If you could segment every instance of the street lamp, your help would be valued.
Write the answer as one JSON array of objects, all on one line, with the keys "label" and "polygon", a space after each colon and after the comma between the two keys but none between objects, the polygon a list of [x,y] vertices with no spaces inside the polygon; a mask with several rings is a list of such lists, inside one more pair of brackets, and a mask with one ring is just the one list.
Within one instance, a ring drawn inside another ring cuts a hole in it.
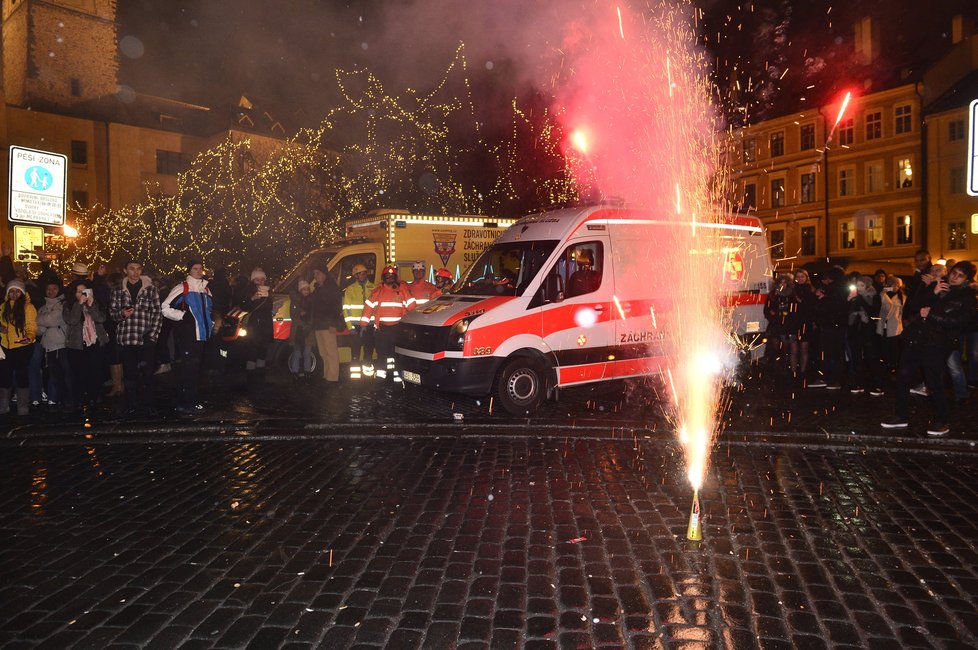
[{"label": "street lamp", "polygon": [[64,236],[70,238],[74,238],[78,236],[78,231],[73,227],[67,224],[63,225],[63,232]]}]

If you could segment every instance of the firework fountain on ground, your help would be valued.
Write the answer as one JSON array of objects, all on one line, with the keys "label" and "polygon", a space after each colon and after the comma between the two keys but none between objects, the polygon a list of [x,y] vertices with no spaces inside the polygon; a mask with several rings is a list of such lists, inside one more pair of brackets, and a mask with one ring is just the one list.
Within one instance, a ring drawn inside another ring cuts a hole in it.
[{"label": "firework fountain on ground", "polygon": [[663,313],[651,315],[654,329],[664,328],[670,364],[661,370],[669,395],[671,417],[684,450],[687,477],[695,494],[688,538],[699,539],[700,527],[698,494],[705,478],[712,441],[719,430],[724,401],[723,388],[737,353],[727,334],[729,322],[722,304],[724,265],[730,245],[713,225],[728,211],[722,199],[727,177],[720,159],[724,132],[712,99],[714,95],[704,54],[696,49],[696,9],[687,3],[662,3],[633,12],[622,5],[597,3],[595,20],[571,26],[564,48],[572,73],[566,81],[567,130],[574,134],[569,144],[587,155],[584,164],[606,196],[622,197],[628,205],[648,206],[662,218],[674,222],[669,241],[649,241],[648,259],[630,261],[638,267],[630,274],[668,291],[669,299]]}]

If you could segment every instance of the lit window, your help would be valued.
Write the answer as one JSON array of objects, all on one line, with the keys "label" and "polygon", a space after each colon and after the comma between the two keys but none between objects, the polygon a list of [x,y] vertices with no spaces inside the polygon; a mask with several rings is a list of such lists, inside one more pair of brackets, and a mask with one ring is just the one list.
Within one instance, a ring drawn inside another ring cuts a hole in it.
[{"label": "lit window", "polygon": [[908,215],[899,215],[896,219],[896,240],[897,244],[913,244],[913,237],[912,220],[911,215],[907,214]]},{"label": "lit window", "polygon": [[895,134],[911,133],[912,129],[912,124],[911,120],[912,114],[912,108],[909,104],[907,105],[897,106],[895,109]]},{"label": "lit window", "polygon": [[853,221],[844,221],[840,223],[840,247],[843,249],[854,249],[856,244],[855,234],[855,230]]},{"label": "lit window", "polygon": [[897,188],[910,188],[913,184],[913,171],[910,157],[897,160],[896,169],[897,167]]},{"label": "lit window", "polygon": [[882,113],[878,111],[866,114],[866,140],[872,140],[882,138]]},{"label": "lit window", "polygon": [[866,238],[867,247],[882,247],[884,244],[884,231],[883,216],[872,217],[867,219]]}]

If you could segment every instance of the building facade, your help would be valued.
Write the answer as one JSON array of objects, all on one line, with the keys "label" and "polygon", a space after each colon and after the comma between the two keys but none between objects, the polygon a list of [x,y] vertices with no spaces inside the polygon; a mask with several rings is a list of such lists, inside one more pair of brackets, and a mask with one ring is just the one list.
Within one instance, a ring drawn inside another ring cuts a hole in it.
[{"label": "building facade", "polygon": [[[829,105],[768,120],[736,131],[732,153],[734,187],[740,211],[754,212],[764,221],[778,271],[827,260],[868,273],[878,268],[900,272],[908,270],[915,251],[926,247],[937,258],[978,259],[978,198],[966,194],[967,144],[967,108],[978,66],[978,37],[963,39],[948,56],[918,81],[863,95],[856,90]],[[953,58],[953,71],[943,64]]]}]

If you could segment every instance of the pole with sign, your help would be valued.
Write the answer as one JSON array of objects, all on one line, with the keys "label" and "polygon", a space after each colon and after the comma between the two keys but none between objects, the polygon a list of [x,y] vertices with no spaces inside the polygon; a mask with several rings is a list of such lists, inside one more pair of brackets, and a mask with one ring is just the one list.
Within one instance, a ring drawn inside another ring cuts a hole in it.
[{"label": "pole with sign", "polygon": [[44,231],[43,227],[37,226],[27,226],[18,224],[13,226],[14,234],[14,259],[18,262],[41,262],[41,253],[44,248]]},{"label": "pole with sign", "polygon": [[67,158],[65,155],[15,146],[10,146],[9,183],[8,222],[39,226],[60,226],[65,223]]}]

